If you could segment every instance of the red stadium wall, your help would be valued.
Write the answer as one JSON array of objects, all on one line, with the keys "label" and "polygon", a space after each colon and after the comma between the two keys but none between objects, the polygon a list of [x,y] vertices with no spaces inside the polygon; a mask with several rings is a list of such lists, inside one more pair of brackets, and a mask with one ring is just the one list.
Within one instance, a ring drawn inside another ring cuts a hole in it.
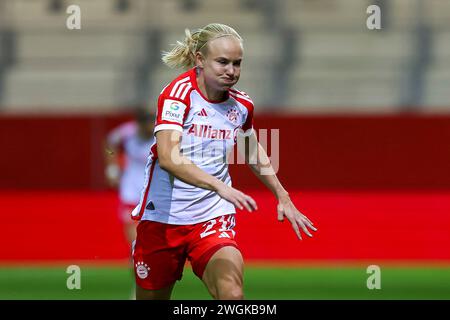
[{"label": "red stadium wall", "polygon": [[[291,189],[450,189],[450,149],[448,145],[450,138],[450,117],[416,116],[287,116],[262,115],[257,117],[255,125],[258,129],[280,129],[280,169],[278,174],[282,182]],[[6,116],[0,117],[0,166],[1,170],[0,189],[84,189],[97,190],[104,189],[102,141],[110,128],[130,117],[120,115],[116,116],[50,116],[36,117]],[[258,187],[261,185],[245,165],[236,165],[231,167],[234,183],[245,189]]]},{"label": "red stadium wall", "polygon": [[[288,221],[281,223],[277,221],[275,198],[266,190],[253,190],[248,193],[256,200],[259,209],[255,212],[238,211],[236,218],[237,241],[246,261],[274,260],[278,261],[319,261],[323,262],[344,261],[369,261],[373,263],[382,261],[425,262],[450,263],[450,192],[419,192],[415,191],[369,192],[335,191],[331,192],[315,191],[290,192],[291,197],[300,210],[308,216],[318,228],[312,239],[305,236],[303,241],[298,241]],[[126,261],[130,253],[117,212],[118,199],[113,191],[2,191],[0,195],[0,264],[9,262],[68,261],[104,262],[114,260]]]},{"label": "red stadium wall", "polygon": [[[255,127],[280,130],[280,168],[278,175],[291,194],[293,200],[305,214],[315,222],[319,229],[315,237],[301,242],[297,241],[289,224],[276,222],[276,201],[244,165],[231,166],[235,185],[247,192],[257,200],[260,209],[256,213],[238,212],[238,242],[246,260],[318,260],[325,261],[348,260],[391,260],[450,261],[450,214],[450,149],[447,144],[450,139],[450,117],[412,116],[294,116],[257,116]],[[57,116],[30,117],[8,116],[0,117],[0,212],[1,221],[0,245],[0,262],[81,260],[92,261],[127,260],[129,252],[116,212],[117,202],[115,191],[104,191],[102,142],[109,130],[129,116]]]}]

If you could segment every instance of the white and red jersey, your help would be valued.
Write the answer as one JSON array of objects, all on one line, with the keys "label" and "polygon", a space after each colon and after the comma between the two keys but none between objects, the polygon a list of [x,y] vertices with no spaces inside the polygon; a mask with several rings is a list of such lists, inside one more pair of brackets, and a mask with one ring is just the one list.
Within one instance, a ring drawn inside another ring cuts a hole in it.
[{"label": "white and red jersey", "polygon": [[144,182],[146,164],[150,147],[154,141],[154,137],[147,139],[142,139],[138,133],[138,126],[136,122],[130,121],[119,126],[112,130],[108,135],[107,140],[110,145],[122,146],[125,154],[125,164],[120,178],[119,191],[119,197],[122,203],[134,206],[139,203],[142,186]]},{"label": "white and red jersey", "polygon": [[[226,100],[221,102],[208,100],[201,92],[197,85],[195,67],[179,76],[163,89],[158,100],[155,129],[155,133],[161,130],[176,130],[182,133],[182,139],[180,145],[181,154],[189,159],[202,170],[231,186],[231,180],[226,159],[229,153],[233,150],[239,129],[243,130],[246,135],[251,133],[253,128],[253,103],[247,94],[234,89],[228,90]],[[160,168],[158,159],[156,141],[152,146],[147,164],[145,182],[139,205],[133,210],[132,217],[136,220],[148,220],[177,225],[189,225],[209,220],[223,215],[236,213],[233,204],[221,198],[216,192],[197,187],[186,183],[178,179],[168,172]]]}]

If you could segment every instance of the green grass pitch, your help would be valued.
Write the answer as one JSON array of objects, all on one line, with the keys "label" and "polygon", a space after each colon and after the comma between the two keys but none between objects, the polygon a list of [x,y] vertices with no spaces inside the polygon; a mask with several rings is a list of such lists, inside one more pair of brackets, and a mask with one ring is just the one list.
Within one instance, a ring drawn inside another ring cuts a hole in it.
[{"label": "green grass pitch", "polygon": [[[307,267],[301,266],[295,267],[247,266],[245,272],[245,285],[244,289],[246,299],[281,299],[286,300],[309,299],[450,299],[450,267],[394,267],[381,267],[381,289],[368,290],[366,283],[369,276],[364,267],[339,267],[335,266]],[[70,275],[66,273],[66,267],[59,266],[49,267],[8,267],[2,266],[0,270],[0,299],[130,299],[133,283],[131,271],[124,267],[115,267],[99,266],[81,267],[81,289],[69,290],[66,285],[67,280]],[[195,276],[190,268],[185,268],[183,278],[175,287],[173,294],[173,299],[211,299],[204,285]]]}]

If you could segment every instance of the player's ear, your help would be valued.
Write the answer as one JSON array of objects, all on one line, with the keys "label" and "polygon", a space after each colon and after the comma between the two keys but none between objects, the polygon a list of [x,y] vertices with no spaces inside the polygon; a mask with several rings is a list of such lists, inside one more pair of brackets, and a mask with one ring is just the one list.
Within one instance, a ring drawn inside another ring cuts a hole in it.
[{"label": "player's ear", "polygon": [[195,64],[197,67],[202,68],[204,67],[204,57],[202,53],[200,52],[196,52],[195,57]]}]

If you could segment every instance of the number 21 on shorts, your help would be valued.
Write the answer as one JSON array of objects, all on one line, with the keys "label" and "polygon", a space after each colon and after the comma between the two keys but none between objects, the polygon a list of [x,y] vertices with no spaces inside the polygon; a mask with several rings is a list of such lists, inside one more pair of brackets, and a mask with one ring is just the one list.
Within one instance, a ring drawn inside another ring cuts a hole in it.
[{"label": "number 21 on shorts", "polygon": [[[232,234],[233,239],[235,235],[235,231],[233,229],[235,225],[235,219],[234,215],[230,215],[226,216],[221,216],[219,220],[219,223],[221,223],[221,227],[218,231],[222,233],[218,236],[221,237],[226,237],[230,238],[230,237],[228,233],[229,232],[233,233]],[[217,231],[217,230],[213,229],[218,220],[214,219],[211,219],[202,226],[206,228],[205,229],[200,235],[201,238],[203,238],[216,233]]]}]

